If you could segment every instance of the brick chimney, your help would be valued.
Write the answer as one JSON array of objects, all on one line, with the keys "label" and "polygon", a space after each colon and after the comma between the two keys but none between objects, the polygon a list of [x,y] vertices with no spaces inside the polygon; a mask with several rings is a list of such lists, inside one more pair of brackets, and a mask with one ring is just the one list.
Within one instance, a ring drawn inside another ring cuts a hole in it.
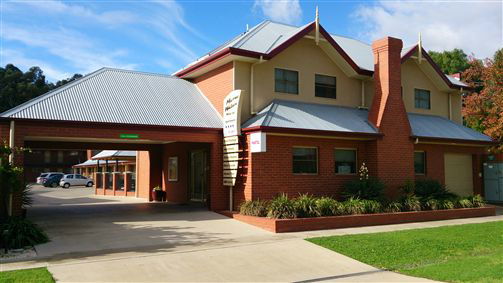
[{"label": "brick chimney", "polygon": [[370,143],[368,148],[370,155],[375,157],[369,163],[370,172],[386,183],[388,196],[392,197],[397,196],[399,188],[405,184],[407,180],[414,180],[414,146],[411,139],[411,130],[401,92],[401,50],[403,45],[400,39],[389,37],[372,42],[374,61],[374,97],[369,112],[368,120],[382,133],[383,137]]}]

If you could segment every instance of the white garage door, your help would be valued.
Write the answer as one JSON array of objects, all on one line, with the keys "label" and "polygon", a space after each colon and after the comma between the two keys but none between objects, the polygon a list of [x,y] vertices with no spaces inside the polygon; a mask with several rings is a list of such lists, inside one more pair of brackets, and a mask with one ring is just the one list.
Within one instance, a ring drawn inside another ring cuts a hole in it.
[{"label": "white garage door", "polygon": [[445,175],[445,182],[448,189],[452,192],[461,196],[473,195],[473,187],[472,164],[472,154],[455,154],[447,153],[444,155]]}]

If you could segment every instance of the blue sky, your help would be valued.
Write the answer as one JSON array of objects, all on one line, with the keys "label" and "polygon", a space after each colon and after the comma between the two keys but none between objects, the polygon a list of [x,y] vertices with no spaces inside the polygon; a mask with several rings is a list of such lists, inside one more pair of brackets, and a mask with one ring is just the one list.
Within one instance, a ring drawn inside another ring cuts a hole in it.
[{"label": "blue sky", "polygon": [[246,1],[195,1],[59,1],[55,0],[31,1],[1,1],[0,59],[2,65],[12,63],[24,70],[35,65],[41,67],[50,81],[66,78],[75,73],[85,74],[105,66],[170,74],[245,30],[247,23],[251,27],[266,19],[297,25],[308,23],[314,19],[315,7],[319,6],[321,24],[331,33],[357,38],[368,43],[375,39],[387,35],[403,38],[405,45],[414,44],[421,30],[425,48],[433,50],[462,48],[468,53],[473,53],[478,57],[487,57],[503,46],[503,36],[502,1],[490,1],[333,1],[264,0]]}]

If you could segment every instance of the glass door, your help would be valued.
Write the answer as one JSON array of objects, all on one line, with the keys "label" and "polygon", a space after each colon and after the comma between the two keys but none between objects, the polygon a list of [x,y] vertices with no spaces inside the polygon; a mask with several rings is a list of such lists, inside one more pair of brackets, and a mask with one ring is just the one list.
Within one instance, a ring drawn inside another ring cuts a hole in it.
[{"label": "glass door", "polygon": [[190,154],[190,200],[195,201],[202,202],[206,200],[206,170],[207,156],[205,150],[201,150],[197,151],[192,151]]}]

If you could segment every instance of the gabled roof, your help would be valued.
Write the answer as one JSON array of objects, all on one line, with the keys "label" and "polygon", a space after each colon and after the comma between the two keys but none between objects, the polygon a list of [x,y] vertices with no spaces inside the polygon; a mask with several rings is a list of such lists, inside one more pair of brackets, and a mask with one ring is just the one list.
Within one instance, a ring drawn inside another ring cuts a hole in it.
[{"label": "gabled roof", "polygon": [[[293,101],[275,100],[257,114],[242,125],[243,129],[277,128],[310,130],[360,134],[379,134],[368,120],[368,110],[331,105],[317,104]],[[461,140],[475,142],[491,142],[491,138],[464,126],[442,117],[430,115],[408,113],[408,117],[411,127],[413,137]]]},{"label": "gabled roof", "polygon": [[118,158],[127,159],[132,159],[136,158],[136,151],[131,151],[111,150],[104,150],[91,157],[92,160],[105,159],[120,159]]},{"label": "gabled roof", "polygon": [[[84,162],[79,164],[74,165],[71,167],[80,167],[93,166],[97,166],[98,164],[98,160],[88,160]],[[135,162],[132,160],[118,160],[119,163],[130,163]],[[101,161],[100,164],[101,165],[105,165],[105,162]],[[115,164],[115,161],[114,162]]]},{"label": "gabled roof", "polygon": [[[270,21],[264,21],[246,32],[241,34],[227,42],[178,71],[174,75],[183,77],[207,64],[220,59],[230,54],[254,58],[270,59],[299,39],[311,32],[315,27],[315,23],[313,22],[300,27],[293,26]],[[374,69],[374,65],[372,49],[370,45],[355,39],[331,34],[329,33],[320,24],[320,34],[331,44],[356,72],[361,75],[372,76]],[[434,67],[445,82],[452,88],[466,87],[465,84],[459,81],[454,81],[449,77],[443,74],[427,53],[427,51],[425,57]],[[418,44],[402,49],[402,62],[409,58],[417,49]]]},{"label": "gabled roof", "polygon": [[195,85],[185,80],[165,75],[106,68],[101,69],[16,107],[0,114],[1,118],[55,120],[112,123],[146,125],[210,128],[222,128],[222,121],[220,116],[211,104]]},{"label": "gabled roof", "polygon": [[293,101],[279,100],[275,100],[256,115],[243,124],[242,128],[268,127],[327,131],[353,133],[378,134],[377,130],[367,121],[368,111],[354,108],[339,106],[309,103]]}]

